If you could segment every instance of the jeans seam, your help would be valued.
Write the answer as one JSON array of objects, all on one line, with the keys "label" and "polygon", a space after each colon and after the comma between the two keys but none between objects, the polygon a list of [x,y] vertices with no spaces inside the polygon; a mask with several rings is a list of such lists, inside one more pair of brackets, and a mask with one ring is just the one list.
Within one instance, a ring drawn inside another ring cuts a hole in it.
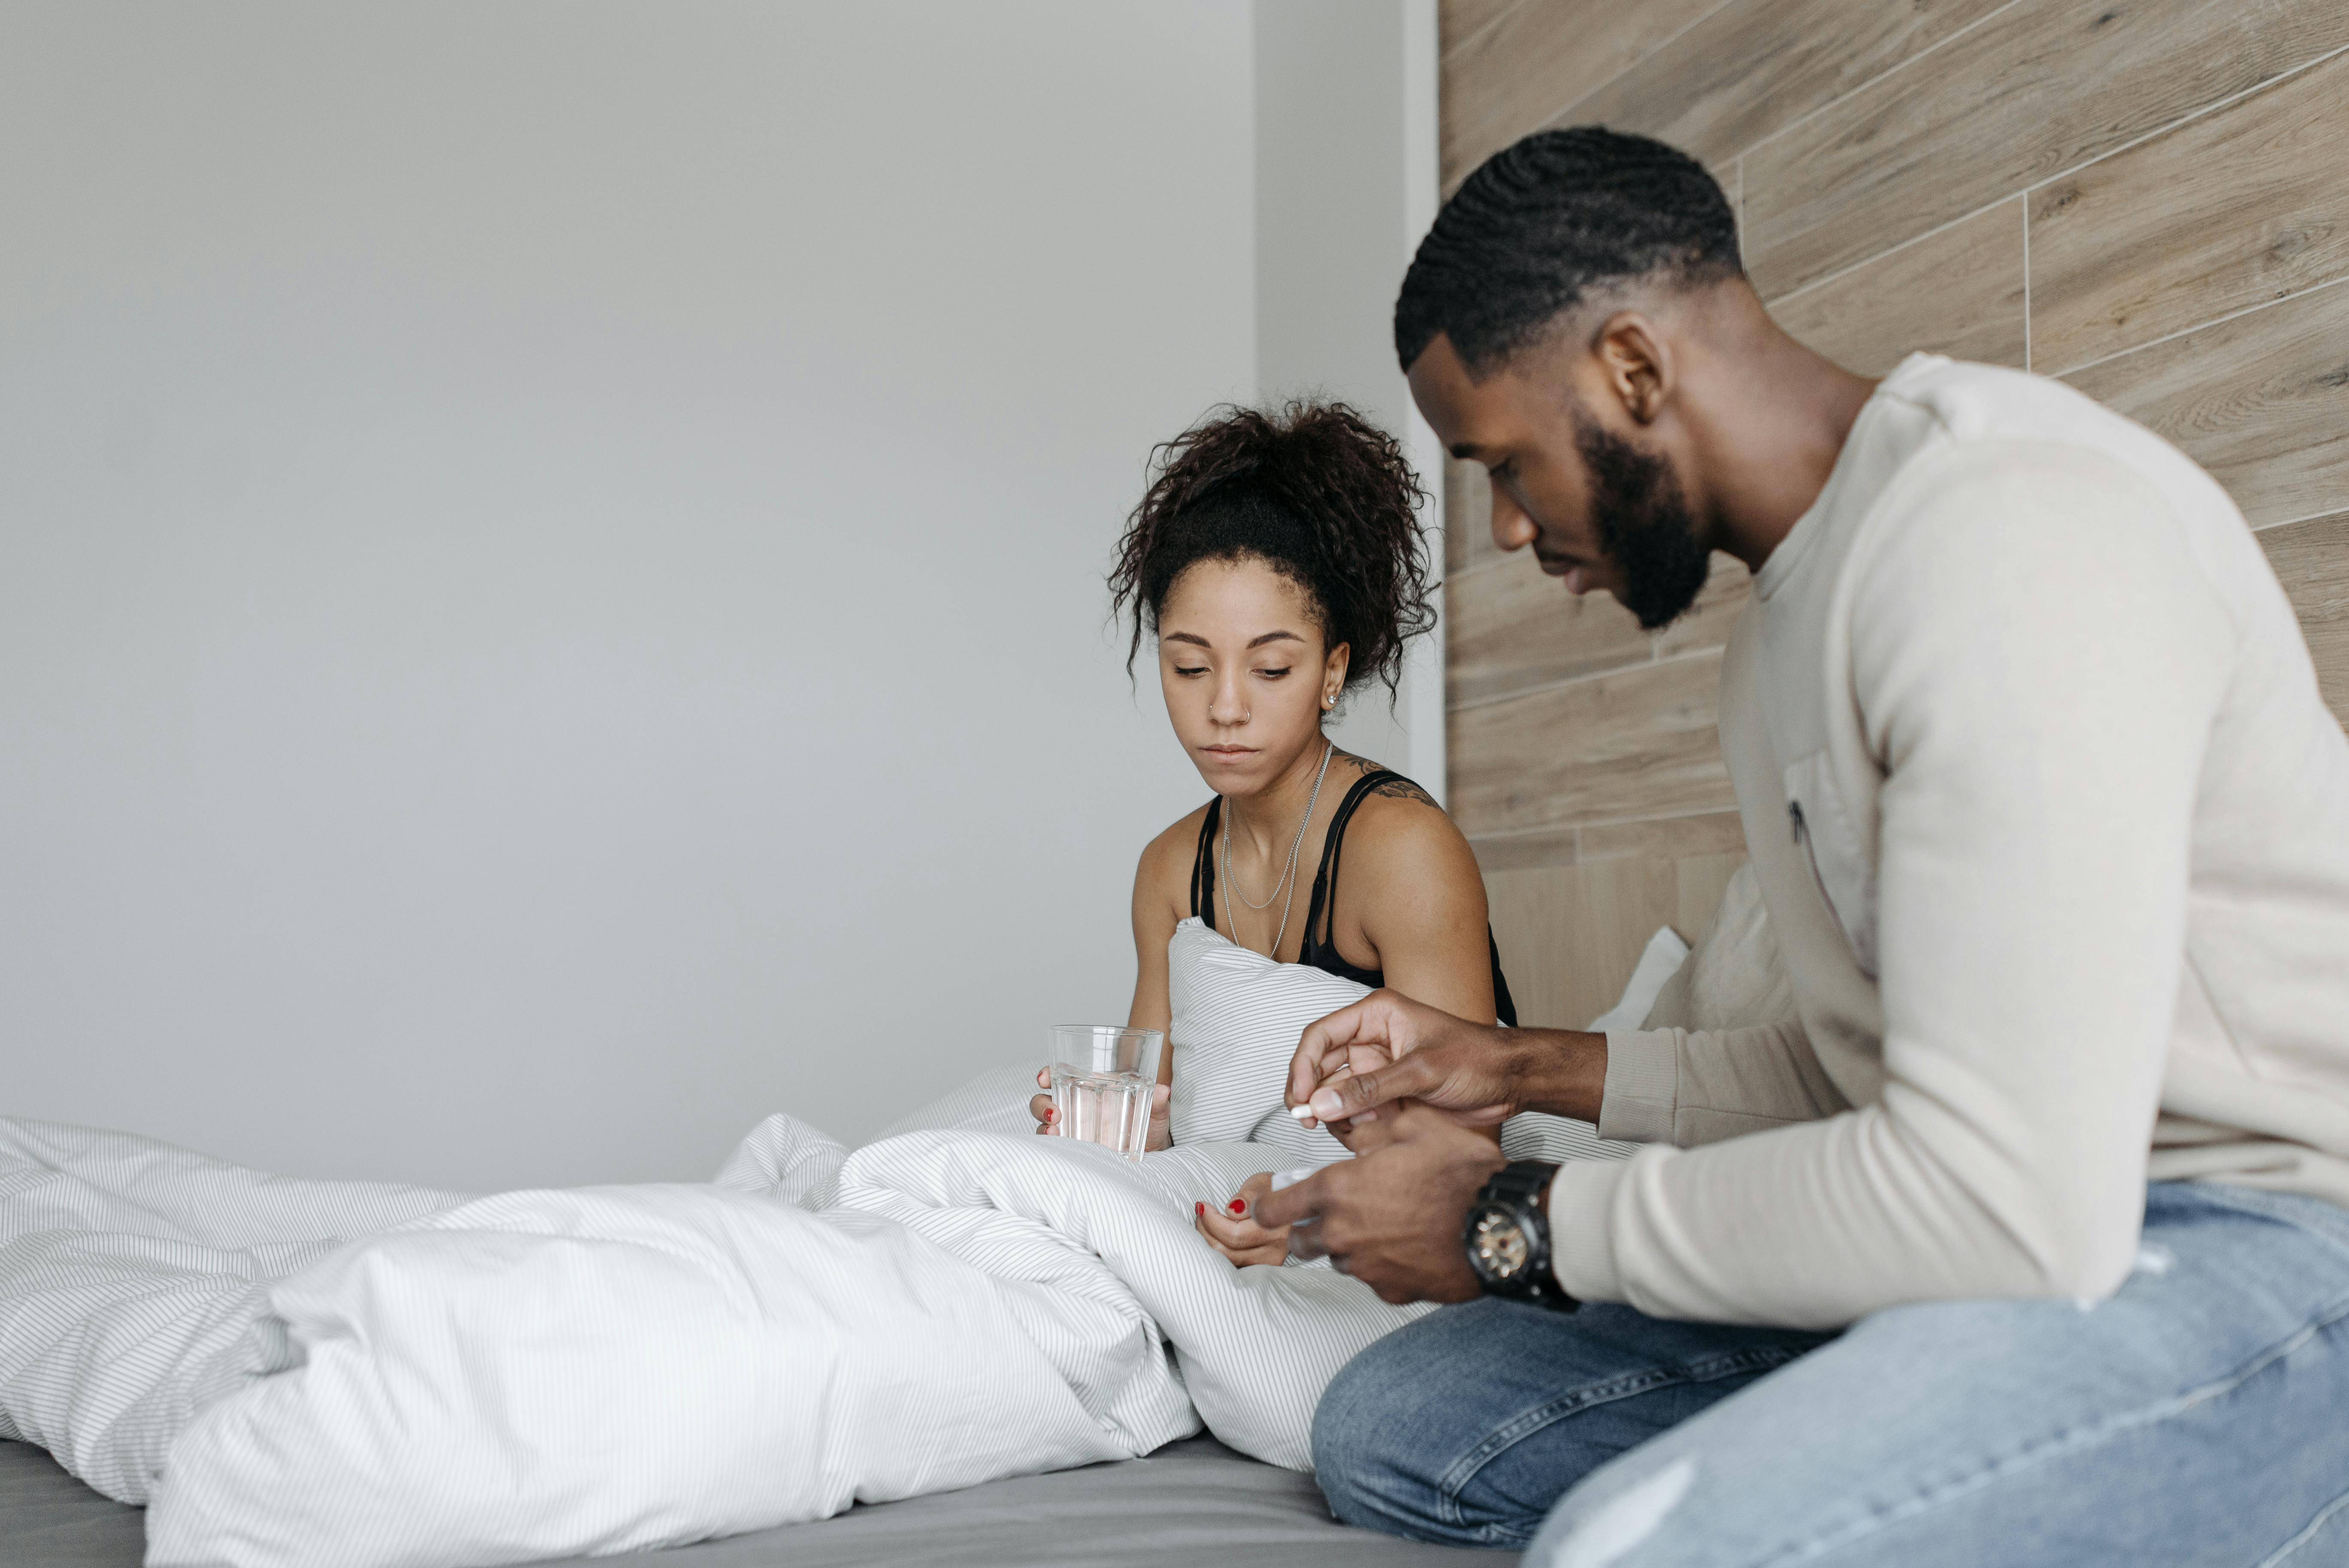
[{"label": "jeans seam", "polygon": [[2349,1297],[2336,1300],[2295,1330],[2220,1378],[2137,1409],[2057,1435],[2033,1448],[1990,1464],[1965,1478],[1879,1511],[1824,1537],[1793,1544],[1755,1562],[1755,1568],[1774,1568],[1817,1558],[1900,1522],[2049,1461],[2086,1449],[2126,1433],[2155,1426],[2236,1389],[2349,1315]]},{"label": "jeans seam", "polygon": [[2278,1568],[2313,1541],[2329,1520],[2349,1506],[2349,1491],[2344,1491],[2318,1511],[2302,1531],[2258,1564],[2256,1568]]},{"label": "jeans seam", "polygon": [[[1742,1350],[1667,1367],[1652,1367],[1577,1388],[1570,1393],[1524,1412],[1488,1435],[1454,1462],[1436,1482],[1443,1518],[1455,1529],[1469,1531],[1459,1500],[1465,1489],[1498,1454],[1572,1414],[1666,1387],[1709,1382],[1748,1370],[1771,1370],[1797,1357],[1802,1351],[1772,1346]],[[1479,1530],[1489,1538],[1495,1538],[1490,1529]],[[1530,1537],[1515,1538],[1520,1546]]]}]

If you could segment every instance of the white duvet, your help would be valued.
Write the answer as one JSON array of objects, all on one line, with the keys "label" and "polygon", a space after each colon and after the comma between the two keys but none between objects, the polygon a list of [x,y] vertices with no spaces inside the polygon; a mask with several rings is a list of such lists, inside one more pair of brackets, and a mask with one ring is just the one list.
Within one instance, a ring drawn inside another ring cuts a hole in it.
[{"label": "white duvet", "polygon": [[[1348,981],[1258,958],[1186,922],[1170,951],[1182,1070],[1174,1148],[1132,1166],[1102,1150],[1028,1132],[1029,1068],[1000,1070],[854,1153],[784,1115],[758,1127],[712,1184],[524,1191],[475,1199],[416,1188],[274,1179],[127,1134],[0,1120],[0,1435],[40,1443],[100,1491],[148,1505],[150,1565],[460,1567],[666,1545],[830,1515],[850,1506],[1145,1452],[1206,1427],[1243,1453],[1305,1470],[1312,1409],[1326,1382],[1360,1348],[1413,1316],[1324,1267],[1233,1268],[1193,1232],[1193,1203],[1223,1202],[1247,1174],[1342,1156],[1333,1139],[1297,1128],[1278,1101],[1288,1056],[1303,1024],[1362,994]],[[1526,1118],[1507,1137],[1513,1151],[1605,1155],[1586,1126]]]}]

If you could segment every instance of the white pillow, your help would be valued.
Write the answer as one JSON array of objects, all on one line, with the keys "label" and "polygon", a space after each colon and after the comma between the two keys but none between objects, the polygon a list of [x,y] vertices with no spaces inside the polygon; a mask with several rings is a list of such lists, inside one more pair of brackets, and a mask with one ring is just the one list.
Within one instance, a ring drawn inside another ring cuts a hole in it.
[{"label": "white pillow", "polygon": [[[1266,1145],[1295,1166],[1317,1166],[1347,1157],[1344,1147],[1322,1129],[1305,1130],[1288,1113],[1283,1100],[1289,1064],[1306,1026],[1369,994],[1368,987],[1307,965],[1277,962],[1230,943],[1194,917],[1179,923],[1169,944],[1170,1041],[1175,1048],[1171,1127],[1175,1143],[1242,1139]],[[1635,1146],[1599,1140],[1592,1123],[1526,1112],[1503,1124],[1501,1147],[1510,1159],[1627,1158]]]},{"label": "white pillow", "polygon": [[1631,1030],[1640,1028],[1663,988],[1682,968],[1692,952],[1687,943],[1668,925],[1655,931],[1639,959],[1618,1003],[1587,1026],[1590,1031],[1603,1033],[1616,1029]]}]

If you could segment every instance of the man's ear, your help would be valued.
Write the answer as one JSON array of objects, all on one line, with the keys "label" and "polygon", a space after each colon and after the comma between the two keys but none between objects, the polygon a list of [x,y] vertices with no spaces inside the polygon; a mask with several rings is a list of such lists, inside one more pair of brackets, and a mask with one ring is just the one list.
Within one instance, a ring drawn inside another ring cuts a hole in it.
[{"label": "man's ear", "polygon": [[1675,366],[1669,346],[1653,320],[1640,311],[1625,310],[1609,316],[1599,327],[1591,346],[1607,387],[1634,423],[1643,426],[1653,424],[1674,388]]}]

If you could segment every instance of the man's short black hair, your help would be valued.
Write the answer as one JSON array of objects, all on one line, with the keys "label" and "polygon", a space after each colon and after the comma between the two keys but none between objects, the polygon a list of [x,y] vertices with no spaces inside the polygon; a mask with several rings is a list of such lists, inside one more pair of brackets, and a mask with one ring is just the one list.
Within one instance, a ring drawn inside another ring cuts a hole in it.
[{"label": "man's short black hair", "polygon": [[1660,274],[1692,286],[1742,275],[1735,215],[1715,179],[1694,159],[1655,139],[1586,126],[1533,133],[1485,161],[1444,206],[1406,274],[1395,308],[1395,347],[1406,370],[1438,335],[1446,335],[1473,377],[1488,373],[1596,289]]}]

